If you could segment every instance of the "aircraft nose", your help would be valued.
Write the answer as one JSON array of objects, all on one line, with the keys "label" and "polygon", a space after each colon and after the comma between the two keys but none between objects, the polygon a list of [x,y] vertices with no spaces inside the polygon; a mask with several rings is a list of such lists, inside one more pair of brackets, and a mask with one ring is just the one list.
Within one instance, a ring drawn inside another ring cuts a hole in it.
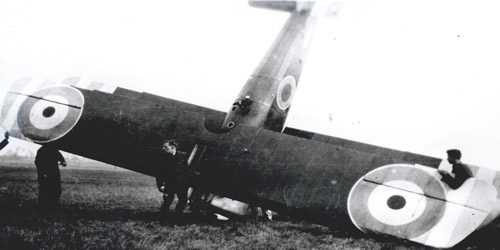
[{"label": "aircraft nose", "polygon": [[25,139],[40,143],[44,143],[56,140],[68,133],[77,123],[82,113],[84,102],[84,97],[80,91],[67,85],[40,83],[33,80],[23,80],[18,82],[21,86],[14,84],[10,91],[6,95],[2,109],[2,118],[1,123],[3,128],[8,131],[14,137]]}]

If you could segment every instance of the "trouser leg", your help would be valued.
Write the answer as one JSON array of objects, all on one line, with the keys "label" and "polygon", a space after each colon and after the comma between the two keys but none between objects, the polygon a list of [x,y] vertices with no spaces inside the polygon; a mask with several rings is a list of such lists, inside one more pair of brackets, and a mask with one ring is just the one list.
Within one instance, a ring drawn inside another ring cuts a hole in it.
[{"label": "trouser leg", "polygon": [[178,187],[176,191],[178,199],[178,202],[176,206],[176,213],[182,213],[184,210],[186,206],[188,198],[187,199],[187,195],[188,187],[184,186],[180,187]]},{"label": "trouser leg", "polygon": [[52,180],[48,180],[43,183],[45,184],[40,185],[40,195],[39,199],[40,201],[39,203],[43,206],[47,208],[55,208],[58,206],[59,198],[61,194],[61,190],[60,183],[56,183]]},{"label": "trouser leg", "polygon": [[192,214],[199,214],[200,210],[200,206],[202,195],[202,194],[200,191],[200,189],[195,187],[192,192],[188,200],[189,207]]},{"label": "trouser leg", "polygon": [[161,216],[165,218],[168,214],[170,209],[170,205],[172,204],[174,197],[175,193],[173,192],[165,192],[163,195],[163,203],[160,209]]},{"label": "trouser leg", "polygon": [[60,181],[56,181],[58,182],[54,183],[55,187],[54,186],[55,190],[54,199],[56,203],[59,203],[60,198],[62,193],[62,189]]},{"label": "trouser leg", "polygon": [[62,191],[60,181],[53,181],[55,182],[51,183],[50,200],[50,206],[54,208],[56,208],[59,206],[59,202]]},{"label": "trouser leg", "polygon": [[38,200],[38,204],[39,208],[46,208],[48,203],[48,189],[46,185],[43,181],[39,181],[39,185]]}]

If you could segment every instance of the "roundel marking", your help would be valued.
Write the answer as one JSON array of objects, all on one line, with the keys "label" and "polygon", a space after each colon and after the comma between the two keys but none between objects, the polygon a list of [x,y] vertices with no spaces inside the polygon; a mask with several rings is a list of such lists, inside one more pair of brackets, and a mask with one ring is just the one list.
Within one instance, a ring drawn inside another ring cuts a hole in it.
[{"label": "roundel marking", "polygon": [[45,118],[46,116],[46,118],[50,117],[54,115],[56,110],[55,109],[54,107],[50,106],[46,108],[45,108],[42,113]]},{"label": "roundel marking", "polygon": [[[443,216],[445,211],[446,202],[441,199],[432,198],[426,195],[427,191],[431,191],[433,197],[445,197],[445,192],[443,187],[439,180],[424,169],[412,165],[400,164],[380,167],[372,171],[357,181],[351,190],[348,199],[348,211],[352,221],[357,227],[363,231],[372,231],[411,239],[419,236],[431,230],[440,220]],[[380,180],[380,182],[374,182],[371,180]]]},{"label": "roundel marking", "polygon": [[[422,195],[415,193],[410,193],[406,191],[396,189],[382,185],[380,185],[374,189],[368,198],[368,208],[371,215],[377,220],[388,225],[396,226],[411,223],[416,218],[422,215],[426,205],[426,200]],[[402,181],[392,181],[392,183],[387,183],[387,185],[396,186],[402,186],[400,184],[412,184],[414,188],[422,190],[418,186],[412,183],[397,183]]]},{"label": "roundel marking", "polygon": [[277,98],[276,98],[278,106],[280,109],[284,110],[290,107],[292,103],[294,92],[295,94],[296,86],[296,81],[293,76],[289,75],[284,78],[280,83],[278,87]]},{"label": "roundel marking", "polygon": [[84,98],[80,91],[68,86],[57,86],[40,90],[32,94],[22,103],[17,116],[17,122],[21,132],[25,137],[37,142],[44,143],[56,140],[67,134],[76,124],[80,118],[83,110]]},{"label": "roundel marking", "polygon": [[387,200],[387,206],[392,209],[394,210],[398,210],[404,208],[406,204],[406,200],[403,196],[397,195],[395,195],[390,197]]},{"label": "roundel marking", "polygon": [[[61,96],[50,96],[41,100],[35,103],[31,109],[29,118],[32,125],[36,128],[42,130],[50,129],[55,127],[59,125],[65,119],[69,112],[68,101],[67,99]],[[50,100],[55,102],[46,101],[44,100]]]}]

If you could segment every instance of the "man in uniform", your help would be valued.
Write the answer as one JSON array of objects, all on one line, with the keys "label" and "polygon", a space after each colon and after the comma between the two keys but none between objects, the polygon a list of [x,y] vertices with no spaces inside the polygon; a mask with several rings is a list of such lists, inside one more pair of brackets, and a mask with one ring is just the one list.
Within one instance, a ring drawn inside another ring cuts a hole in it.
[{"label": "man in uniform", "polygon": [[162,192],[164,201],[161,207],[160,212],[163,219],[167,219],[170,206],[174,199],[175,194],[177,194],[178,200],[175,210],[177,216],[180,216],[183,212],[188,200],[187,195],[189,185],[187,169],[188,165],[187,160],[186,153],[178,150],[178,143],[174,140],[169,140],[164,142],[162,150],[164,151],[161,155],[156,178],[157,186],[160,192]]},{"label": "man in uniform", "polygon": [[43,210],[57,208],[61,194],[61,189],[59,165],[66,166],[66,161],[58,150],[52,144],[45,144],[37,152],[35,163],[38,173],[39,191],[38,202],[39,208]]},{"label": "man in uniform", "polygon": [[456,149],[452,149],[447,151],[448,157],[448,161],[452,166],[452,173],[454,174],[454,178],[447,172],[443,170],[437,170],[442,176],[443,182],[447,183],[450,188],[455,189],[459,188],[467,179],[473,177],[472,170],[465,164],[460,161],[462,155],[460,151]]}]

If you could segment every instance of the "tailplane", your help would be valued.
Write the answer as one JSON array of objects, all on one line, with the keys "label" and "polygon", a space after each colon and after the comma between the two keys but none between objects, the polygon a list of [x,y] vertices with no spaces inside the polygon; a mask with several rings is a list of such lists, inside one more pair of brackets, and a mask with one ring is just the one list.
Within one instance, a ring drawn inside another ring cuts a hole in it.
[{"label": "tailplane", "polygon": [[299,12],[306,11],[310,12],[310,15],[320,17],[335,17],[344,4],[343,2],[330,0],[328,1],[284,1],[262,0],[250,0],[249,5],[254,7],[274,10],[288,12]]},{"label": "tailplane", "polygon": [[267,9],[271,9],[276,10],[288,12],[299,11],[301,11],[307,8],[311,8],[314,2],[312,1],[286,1],[254,0],[250,0],[249,3],[250,6]]}]

